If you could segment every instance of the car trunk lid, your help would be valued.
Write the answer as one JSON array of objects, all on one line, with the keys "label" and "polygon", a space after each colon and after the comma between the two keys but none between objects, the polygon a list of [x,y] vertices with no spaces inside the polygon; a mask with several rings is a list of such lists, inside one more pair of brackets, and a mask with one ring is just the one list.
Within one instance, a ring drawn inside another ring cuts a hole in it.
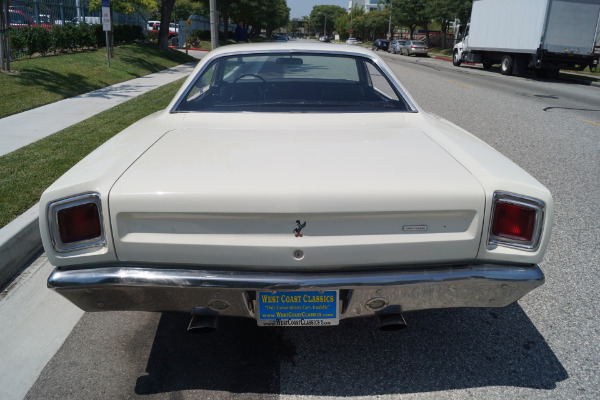
[{"label": "car trunk lid", "polygon": [[337,122],[291,115],[273,117],[273,124],[261,123],[262,129],[253,129],[261,120],[254,114],[239,114],[234,129],[224,116],[214,116],[209,124],[197,124],[199,116],[187,116],[188,123],[164,135],[122,175],[111,190],[109,200],[113,237],[118,257],[121,261],[167,264],[186,264],[206,267],[215,266],[312,269],[369,265],[432,263],[474,259],[479,245],[484,207],[484,193],[477,180],[459,163],[427,136],[417,122],[423,120],[416,114],[393,118],[386,116],[364,128],[363,119],[351,114],[345,120],[336,115]]}]

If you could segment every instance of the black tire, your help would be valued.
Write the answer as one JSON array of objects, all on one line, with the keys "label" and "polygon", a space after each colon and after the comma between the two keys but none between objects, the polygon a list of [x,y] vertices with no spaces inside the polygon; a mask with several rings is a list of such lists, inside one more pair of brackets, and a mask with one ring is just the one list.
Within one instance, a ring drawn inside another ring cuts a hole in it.
[{"label": "black tire", "polygon": [[486,60],[481,64],[483,64],[483,68],[484,70],[488,70],[492,67],[493,63],[491,61],[487,60]]},{"label": "black tire", "polygon": [[500,66],[501,72],[504,75],[512,75],[513,69],[514,60],[512,56],[510,55],[504,55],[502,58]]},{"label": "black tire", "polygon": [[459,50],[455,50],[453,54],[453,65],[456,66],[460,66],[462,62],[459,58],[458,51]]}]

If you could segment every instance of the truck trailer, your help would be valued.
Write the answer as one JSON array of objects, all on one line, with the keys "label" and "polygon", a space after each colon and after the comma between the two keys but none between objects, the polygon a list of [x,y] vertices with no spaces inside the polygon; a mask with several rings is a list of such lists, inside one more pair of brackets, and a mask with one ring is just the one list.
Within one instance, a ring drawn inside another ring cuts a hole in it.
[{"label": "truck trailer", "polygon": [[500,64],[501,73],[506,75],[521,74],[527,70],[533,70],[537,76],[557,76],[560,69],[582,70],[589,66],[592,71],[597,67],[600,55],[596,47],[600,26],[600,0],[474,0],[469,24],[456,26],[455,33],[457,42],[453,49],[453,65],[460,66],[462,62],[482,63],[485,70],[496,64]]}]

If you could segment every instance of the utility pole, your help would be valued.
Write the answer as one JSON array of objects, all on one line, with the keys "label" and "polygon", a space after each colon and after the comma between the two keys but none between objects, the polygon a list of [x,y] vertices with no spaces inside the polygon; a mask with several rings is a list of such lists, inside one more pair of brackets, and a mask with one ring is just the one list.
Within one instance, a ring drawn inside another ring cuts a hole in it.
[{"label": "utility pole", "polygon": [[353,1],[351,0],[349,0],[349,5],[351,18],[350,25],[350,30],[352,33],[352,25],[353,9]]},{"label": "utility pole", "polygon": [[218,39],[219,27],[218,14],[216,6],[216,0],[210,0],[210,13],[211,35],[211,45],[213,50],[218,47]]},{"label": "utility pole", "polygon": [[2,34],[0,34],[0,49],[1,69],[10,73],[10,19],[9,13],[10,5],[9,4],[10,0],[6,0],[6,3],[2,0],[0,14],[0,18],[2,18],[2,21],[0,21],[0,29],[2,30]]},{"label": "utility pole", "polygon": [[391,0],[389,1],[390,9],[389,21],[388,30],[388,40],[393,40],[393,35],[391,31],[391,27],[392,9],[392,4]]}]

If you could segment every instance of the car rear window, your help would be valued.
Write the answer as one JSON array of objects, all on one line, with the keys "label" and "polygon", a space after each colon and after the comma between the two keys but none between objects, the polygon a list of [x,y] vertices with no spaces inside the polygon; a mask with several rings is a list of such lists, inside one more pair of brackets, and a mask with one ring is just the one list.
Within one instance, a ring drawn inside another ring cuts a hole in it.
[{"label": "car rear window", "polygon": [[207,66],[200,74],[175,107],[175,112],[386,112],[400,112],[409,110],[407,103],[397,89],[379,67],[368,58],[359,56],[304,53],[288,53],[280,53],[237,55],[220,57]]}]

